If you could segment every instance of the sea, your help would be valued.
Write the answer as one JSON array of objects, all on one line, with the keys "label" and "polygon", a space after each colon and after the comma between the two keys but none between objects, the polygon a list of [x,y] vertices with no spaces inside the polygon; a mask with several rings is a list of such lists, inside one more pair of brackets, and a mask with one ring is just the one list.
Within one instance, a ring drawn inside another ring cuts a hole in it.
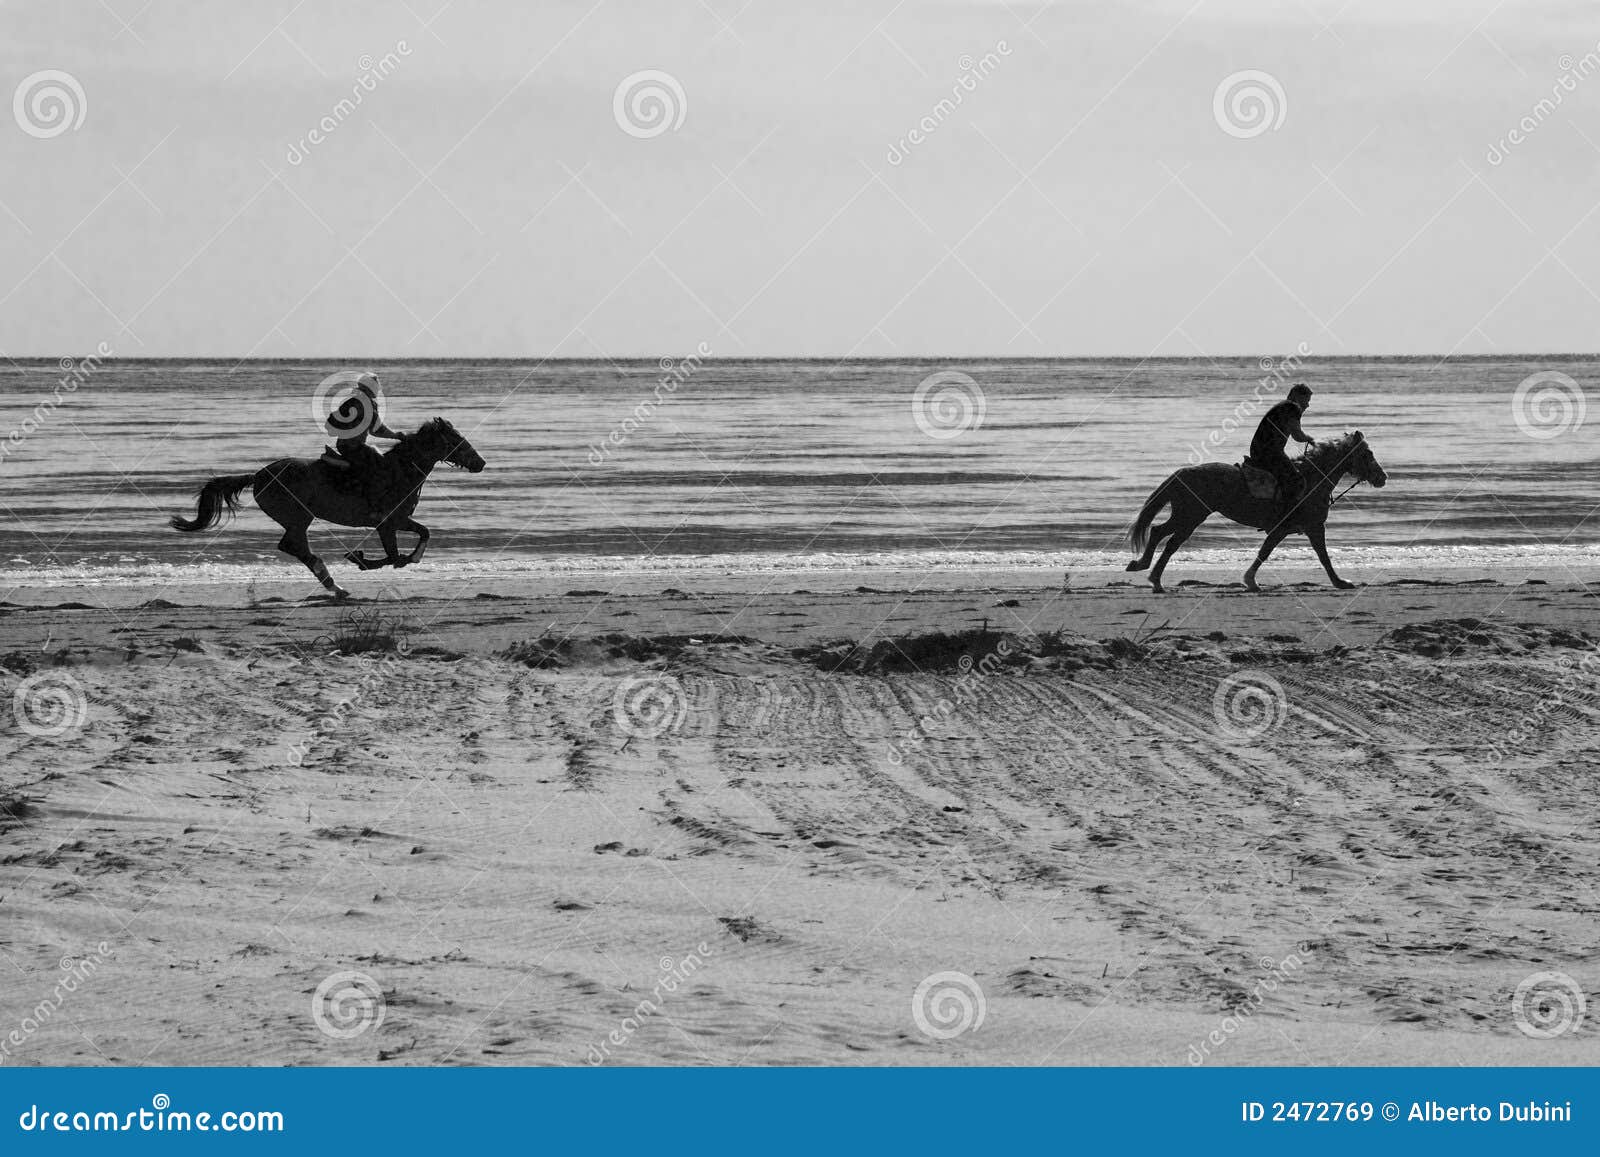
[{"label": "sea", "polygon": [[[160,577],[203,582],[292,573],[298,565],[275,552],[279,530],[249,503],[237,521],[200,536],[174,533],[167,518],[193,511],[196,490],[210,476],[250,472],[276,458],[321,453],[329,374],[370,368],[381,376],[385,421],[406,430],[435,415],[449,417],[489,464],[479,475],[441,468],[427,486],[417,516],[434,531],[427,564],[487,574],[545,570],[844,569],[868,566],[1121,568],[1127,526],[1146,496],[1170,471],[1202,460],[1239,461],[1261,412],[1298,380],[1316,391],[1304,428],[1318,438],[1360,428],[1390,478],[1384,490],[1358,485],[1334,509],[1328,540],[1377,566],[1585,565],[1600,557],[1600,359],[1553,354],[1547,357],[1044,360],[697,360],[624,361],[50,360],[0,363],[0,584],[93,585]],[[1260,536],[1214,518],[1190,543],[1194,556],[1244,560]],[[337,564],[344,549],[374,543],[370,533],[317,525],[312,546]]]}]

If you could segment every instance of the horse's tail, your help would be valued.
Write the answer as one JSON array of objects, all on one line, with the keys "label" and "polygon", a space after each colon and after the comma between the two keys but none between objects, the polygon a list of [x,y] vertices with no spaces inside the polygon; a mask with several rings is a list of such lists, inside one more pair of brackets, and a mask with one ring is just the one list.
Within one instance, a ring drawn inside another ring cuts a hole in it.
[{"label": "horse's tail", "polygon": [[240,505],[239,497],[243,490],[251,486],[255,480],[255,474],[216,477],[205,483],[198,496],[197,515],[193,520],[175,516],[169,521],[173,529],[184,532],[197,532],[210,528],[225,514],[229,519],[237,513]]},{"label": "horse's tail", "polygon": [[1148,545],[1151,526],[1156,516],[1170,500],[1171,492],[1178,479],[1178,472],[1173,472],[1152,492],[1127,532],[1135,555],[1142,556]]}]

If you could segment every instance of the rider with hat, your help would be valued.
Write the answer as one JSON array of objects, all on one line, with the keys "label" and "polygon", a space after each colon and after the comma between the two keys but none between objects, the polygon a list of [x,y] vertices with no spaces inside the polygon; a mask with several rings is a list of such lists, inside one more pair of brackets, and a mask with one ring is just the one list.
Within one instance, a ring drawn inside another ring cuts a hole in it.
[{"label": "rider with hat", "polygon": [[369,465],[378,452],[366,444],[369,436],[396,441],[403,435],[392,430],[382,421],[379,399],[380,381],[375,373],[366,370],[357,378],[354,389],[328,416],[325,427],[336,440],[335,447],[330,447],[323,456],[323,461],[340,469]]}]

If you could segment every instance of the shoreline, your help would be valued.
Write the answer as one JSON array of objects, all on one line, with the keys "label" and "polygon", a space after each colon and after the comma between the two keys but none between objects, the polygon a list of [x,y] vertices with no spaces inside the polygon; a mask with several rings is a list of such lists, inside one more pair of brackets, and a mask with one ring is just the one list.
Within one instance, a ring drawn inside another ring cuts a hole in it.
[{"label": "shoreline", "polygon": [[[906,590],[978,587],[1033,589],[1066,584],[1078,588],[1142,587],[1145,578],[1125,572],[1128,553],[1120,551],[1000,551],[618,556],[547,556],[507,559],[451,558],[436,551],[414,569],[357,572],[330,556],[330,565],[358,598],[429,597],[490,592],[520,597],[559,594],[574,584],[616,593],[648,593],[661,582],[735,589],[747,583],[805,582],[814,588],[847,590],[859,585],[891,585]],[[68,589],[90,592],[105,605],[132,605],[173,591],[214,605],[264,589],[279,597],[315,599],[321,592],[299,564],[276,560],[251,564],[218,563],[171,565],[142,563],[48,568],[0,567],[0,601],[35,605]],[[1374,586],[1419,582],[1526,581],[1565,583],[1600,580],[1600,547],[1337,547],[1331,553],[1346,576]],[[1169,585],[1195,581],[1223,586],[1238,579],[1254,555],[1250,549],[1207,547],[1181,552],[1168,569]],[[1280,547],[1261,575],[1270,586],[1318,585],[1325,579],[1308,544],[1290,543]]]}]

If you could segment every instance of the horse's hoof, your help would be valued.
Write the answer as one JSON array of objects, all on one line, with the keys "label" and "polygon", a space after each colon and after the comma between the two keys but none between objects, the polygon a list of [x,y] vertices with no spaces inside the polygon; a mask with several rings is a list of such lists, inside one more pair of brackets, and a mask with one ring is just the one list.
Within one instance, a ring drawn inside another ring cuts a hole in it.
[{"label": "horse's hoof", "polygon": [[349,591],[341,587],[334,587],[331,592],[334,599],[340,601],[348,600],[351,596]]},{"label": "horse's hoof", "polygon": [[1356,583],[1344,580],[1338,580],[1333,584],[1337,589],[1344,590],[1348,590],[1355,589],[1360,585]]},{"label": "horse's hoof", "polygon": [[1125,570],[1130,572],[1141,571],[1145,569],[1150,564],[1144,563],[1138,559],[1133,559],[1126,565]]},{"label": "horse's hoof", "polygon": [[1164,587],[1159,583],[1152,583],[1151,586],[1153,593],[1164,594],[1165,592]]}]

